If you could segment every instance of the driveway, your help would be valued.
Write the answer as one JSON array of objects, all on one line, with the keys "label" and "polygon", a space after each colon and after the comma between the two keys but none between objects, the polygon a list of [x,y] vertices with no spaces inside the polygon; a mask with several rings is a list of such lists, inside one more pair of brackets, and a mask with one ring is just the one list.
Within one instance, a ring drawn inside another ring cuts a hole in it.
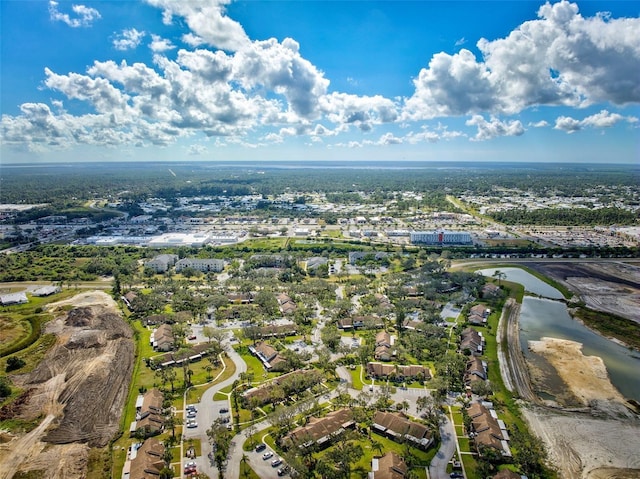
[{"label": "driveway", "polygon": [[[228,340],[224,344],[228,355],[234,363],[236,367],[235,373],[230,377],[223,381],[208,388],[202,395],[200,402],[195,404],[198,411],[196,416],[196,420],[199,425],[195,428],[185,428],[183,434],[185,439],[194,438],[199,438],[203,447],[203,452],[210,452],[210,448],[206,446],[209,442],[206,432],[210,427],[214,420],[223,416],[229,416],[228,413],[220,413],[220,408],[225,408],[231,411],[229,400],[218,400],[214,401],[213,396],[222,389],[232,384],[239,376],[239,375],[247,370],[247,365],[233,348],[228,345]],[[198,466],[198,471],[203,472],[210,477],[218,477],[217,469],[212,461],[205,454],[194,459]],[[184,465],[185,457],[181,457],[181,471],[184,471]]]},{"label": "driveway", "polygon": [[445,416],[445,422],[440,426],[441,442],[440,448],[439,450],[432,460],[428,470],[430,479],[449,479],[449,475],[446,470],[448,464],[457,448],[457,441],[455,429],[448,416]]}]

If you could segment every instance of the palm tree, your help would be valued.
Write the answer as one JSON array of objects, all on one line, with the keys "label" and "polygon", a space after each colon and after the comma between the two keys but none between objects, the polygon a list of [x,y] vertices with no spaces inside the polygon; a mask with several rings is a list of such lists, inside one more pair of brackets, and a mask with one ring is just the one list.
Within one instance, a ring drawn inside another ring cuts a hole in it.
[{"label": "palm tree", "polygon": [[496,270],[492,276],[497,278],[498,280],[498,286],[502,285],[501,284],[501,280],[503,280],[506,278],[506,274],[503,272],[499,270]]},{"label": "palm tree", "polygon": [[250,468],[248,466],[248,455],[244,453],[242,455],[241,461],[240,459],[242,473],[243,477],[247,478],[249,475]]},{"label": "palm tree", "polygon": [[164,451],[162,457],[166,467],[169,468],[171,463],[173,459],[173,453],[169,444],[165,444]]},{"label": "palm tree", "polygon": [[175,438],[175,427],[177,424],[177,420],[175,416],[171,413],[170,413],[165,417],[164,422],[165,427],[170,428],[172,432],[172,438]]},{"label": "palm tree", "polygon": [[379,455],[382,455],[384,449],[382,443],[376,440],[372,440],[371,442],[371,446],[373,450],[377,451]]}]

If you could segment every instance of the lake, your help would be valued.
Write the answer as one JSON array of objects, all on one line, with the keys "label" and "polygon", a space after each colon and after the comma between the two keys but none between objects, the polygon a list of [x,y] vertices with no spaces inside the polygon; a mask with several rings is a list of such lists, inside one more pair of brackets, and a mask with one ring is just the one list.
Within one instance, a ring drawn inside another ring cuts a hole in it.
[{"label": "lake", "polygon": [[[602,357],[613,385],[626,397],[640,401],[640,354],[603,337],[595,333],[579,322],[572,319],[567,310],[565,303],[552,300],[564,297],[559,291],[527,272],[519,268],[497,268],[505,274],[508,281],[520,283],[530,292],[544,297],[540,298],[525,296],[522,306],[520,318],[520,339],[524,355],[529,358],[535,354],[528,350],[528,341],[539,340],[543,337],[552,337],[580,342],[583,346],[583,354]],[[496,269],[486,269],[480,271],[483,275],[491,277]]]}]

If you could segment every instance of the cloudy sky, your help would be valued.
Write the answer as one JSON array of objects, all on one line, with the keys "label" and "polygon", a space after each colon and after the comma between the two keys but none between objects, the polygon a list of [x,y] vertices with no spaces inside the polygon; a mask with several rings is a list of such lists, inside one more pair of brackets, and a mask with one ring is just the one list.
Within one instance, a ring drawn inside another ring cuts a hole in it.
[{"label": "cloudy sky", "polygon": [[0,9],[2,39],[0,65],[1,118],[0,162],[139,160],[436,160],[640,163],[640,4],[636,1],[539,2],[521,1],[298,1],[162,0],[129,1],[1,0]]}]

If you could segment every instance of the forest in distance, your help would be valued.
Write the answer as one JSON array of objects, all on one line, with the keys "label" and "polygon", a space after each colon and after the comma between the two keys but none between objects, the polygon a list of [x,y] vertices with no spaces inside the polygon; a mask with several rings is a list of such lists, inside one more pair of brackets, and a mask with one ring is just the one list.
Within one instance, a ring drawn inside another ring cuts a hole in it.
[{"label": "forest in distance", "polygon": [[598,164],[486,163],[462,162],[458,163],[370,162],[365,165],[357,162],[311,162],[289,163],[264,162],[212,163],[206,162],[148,163],[113,163],[50,164],[42,165],[3,165],[0,171],[0,203],[55,203],[72,199],[85,200],[118,194],[133,201],[150,196],[165,198],[215,195],[238,196],[252,194],[272,195],[290,191],[341,193],[363,191],[374,195],[374,201],[397,191],[409,191],[456,195],[463,193],[485,194],[497,189],[517,189],[539,195],[579,196],[591,190],[607,195],[609,187],[615,187],[626,201],[633,202],[634,198],[624,189],[637,190],[640,179],[640,167],[632,165]]},{"label": "forest in distance", "polygon": [[164,163],[122,163],[51,164],[43,165],[3,165],[0,171],[0,203],[37,203],[54,201],[59,198],[89,199],[115,193],[127,193],[133,199],[148,195],[164,198],[173,196],[216,195],[277,194],[286,191],[354,192],[435,191],[457,193],[470,191],[480,194],[492,191],[497,187],[532,191],[537,194],[556,193],[567,196],[577,196],[588,190],[610,185],[634,188],[640,183],[640,168],[636,166],[608,164],[487,163],[347,162],[338,164],[326,162],[274,163],[218,163],[188,162]]}]

